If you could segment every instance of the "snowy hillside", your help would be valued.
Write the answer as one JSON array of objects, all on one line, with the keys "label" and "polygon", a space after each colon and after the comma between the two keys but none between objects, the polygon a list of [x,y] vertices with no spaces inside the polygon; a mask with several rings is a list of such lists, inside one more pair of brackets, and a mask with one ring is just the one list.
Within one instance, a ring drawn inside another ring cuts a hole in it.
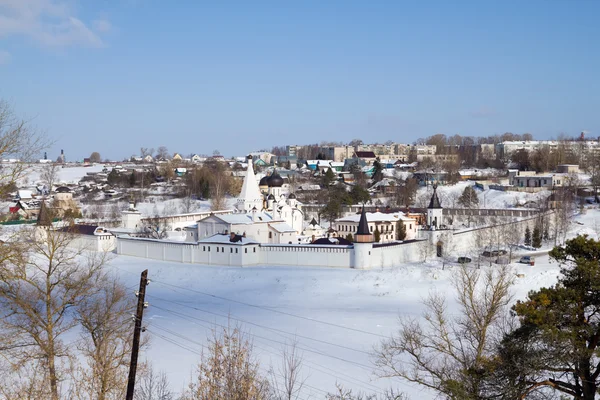
[{"label": "snowy hillside", "polygon": [[[143,356],[168,374],[174,388],[178,390],[185,385],[198,360],[211,328],[220,325],[239,322],[250,334],[265,372],[271,365],[277,369],[282,348],[296,339],[305,359],[303,373],[308,379],[301,398],[324,399],[324,392],[334,391],[336,381],[355,390],[373,393],[394,386],[409,394],[412,399],[432,399],[435,394],[398,380],[381,380],[374,376],[370,353],[374,346],[396,329],[399,315],[419,316],[422,309],[420,302],[432,289],[447,294],[452,306],[454,297],[450,284],[450,278],[455,267],[446,265],[445,269],[437,262],[404,265],[393,269],[365,271],[346,269],[282,268],[226,268],[167,263],[120,256],[112,261],[112,267],[132,289],[136,287],[142,270],[148,268],[152,284],[148,287],[147,296],[150,306],[146,311],[145,321],[152,344]],[[525,297],[529,290],[554,284],[560,270],[556,263],[551,263],[543,250],[536,255],[536,265],[513,264],[515,276],[514,294],[516,299]],[[597,237],[600,215],[597,210],[588,210],[587,214],[576,217],[571,234],[586,233]]]}]

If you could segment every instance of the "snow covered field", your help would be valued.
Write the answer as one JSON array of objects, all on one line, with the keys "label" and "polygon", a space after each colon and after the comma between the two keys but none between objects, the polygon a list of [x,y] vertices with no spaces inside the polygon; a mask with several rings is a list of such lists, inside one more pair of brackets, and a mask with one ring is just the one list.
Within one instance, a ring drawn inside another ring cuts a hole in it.
[{"label": "snow covered field", "polygon": [[[391,387],[398,388],[414,399],[432,399],[435,394],[399,380],[377,379],[373,373],[371,349],[396,329],[399,316],[419,316],[422,310],[420,301],[432,290],[447,294],[452,308],[454,296],[449,280],[455,267],[443,267],[439,262],[410,264],[391,269],[366,271],[345,269],[286,268],[239,268],[209,267],[162,262],[119,256],[112,261],[111,266],[131,289],[137,288],[141,271],[148,268],[151,282],[147,290],[147,299],[150,305],[145,314],[145,325],[153,342],[142,356],[167,373],[175,390],[181,390],[189,380],[212,327],[239,322],[250,335],[265,373],[272,366],[277,369],[282,349],[296,339],[304,358],[303,374],[307,379],[301,398],[323,399],[326,392],[333,392],[336,382],[356,391],[375,393]],[[559,272],[558,264],[550,262],[544,250],[536,256],[536,266],[513,264],[515,274],[514,299],[524,298],[529,290],[555,283]],[[577,216],[573,225],[571,236],[585,232],[597,238],[600,212],[591,209],[584,215]]]}]

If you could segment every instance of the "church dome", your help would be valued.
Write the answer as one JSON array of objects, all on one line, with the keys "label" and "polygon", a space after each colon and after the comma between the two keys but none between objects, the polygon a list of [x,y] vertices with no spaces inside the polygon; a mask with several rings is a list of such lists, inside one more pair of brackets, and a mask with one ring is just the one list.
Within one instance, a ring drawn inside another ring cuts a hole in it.
[{"label": "church dome", "polygon": [[291,193],[288,197],[288,199],[296,199],[296,197],[294,193]]},{"label": "church dome", "polygon": [[268,196],[268,200],[275,200],[275,198],[273,194],[271,194]]},{"label": "church dome", "polygon": [[270,177],[266,176],[262,178],[259,183],[259,186],[268,186],[268,178]]},{"label": "church dome", "polygon": [[267,178],[267,183],[269,187],[280,187],[284,184],[283,178],[279,175],[277,171],[276,170]]}]

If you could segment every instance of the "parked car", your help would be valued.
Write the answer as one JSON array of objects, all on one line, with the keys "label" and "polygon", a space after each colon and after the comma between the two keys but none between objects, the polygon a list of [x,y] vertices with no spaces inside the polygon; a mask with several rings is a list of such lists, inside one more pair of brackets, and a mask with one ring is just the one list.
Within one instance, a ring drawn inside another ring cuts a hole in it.
[{"label": "parked car", "polygon": [[508,254],[506,250],[497,250],[487,251],[487,250],[482,253],[482,255],[485,257],[497,257]]},{"label": "parked car", "polygon": [[495,264],[506,265],[510,263],[509,257],[507,256],[500,256],[493,262],[497,263]]},{"label": "parked car", "polygon": [[463,264],[470,263],[472,261],[471,258],[467,257],[458,257],[458,262],[459,264]]},{"label": "parked car", "polygon": [[519,261],[520,263],[529,264],[534,261],[534,257],[530,256],[522,256]]}]

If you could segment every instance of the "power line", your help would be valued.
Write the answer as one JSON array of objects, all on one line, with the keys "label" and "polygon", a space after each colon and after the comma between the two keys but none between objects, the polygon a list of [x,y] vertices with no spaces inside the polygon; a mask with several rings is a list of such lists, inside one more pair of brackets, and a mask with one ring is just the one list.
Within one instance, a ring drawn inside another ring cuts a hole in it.
[{"label": "power line", "polygon": [[[327,367],[323,365],[318,365],[308,360],[303,359],[303,363],[307,364],[310,368],[340,380],[356,385],[357,382],[364,384],[359,386],[366,390],[376,391],[382,394],[381,389],[369,382],[357,378],[336,370]],[[163,308],[159,306],[153,305],[151,306],[168,312],[183,319],[187,320],[192,323],[207,329],[212,329],[212,328],[195,321],[196,318],[191,316],[186,316],[185,314]],[[275,351],[273,351],[254,345],[255,348],[277,356],[281,358],[281,354],[275,352],[277,350],[272,344],[261,341],[259,342],[274,349]],[[349,379],[346,379],[334,374],[337,373]],[[320,368],[323,368],[331,372],[324,371]],[[255,340],[259,340],[255,338]]]},{"label": "power line", "polygon": [[359,329],[340,325],[325,321],[323,321],[283,311],[273,309],[241,301],[235,300],[212,294],[175,285],[159,281],[152,280],[155,283],[188,291],[210,297],[239,304],[272,312],[305,320],[322,324],[339,328],[374,336],[387,339],[387,336]]},{"label": "power line", "polygon": [[[147,332],[180,348],[187,351],[197,355],[202,356],[202,354],[194,349],[166,336],[153,331],[154,330],[146,329],[146,333]],[[267,370],[259,365],[256,366],[262,370],[265,375],[271,374],[279,377],[285,379],[283,375],[277,373],[273,370]],[[303,384],[301,385],[326,394],[328,394],[328,392],[313,386]],[[206,346],[192,340],[181,335],[176,335],[183,339],[199,345],[206,348]],[[167,329],[156,326],[155,327],[169,332],[172,334],[176,334],[171,331]],[[296,396],[301,400],[305,400],[300,397],[301,396]],[[277,389],[284,393],[281,389]]]},{"label": "power line", "polygon": [[[322,352],[305,348],[299,348],[305,351],[331,358],[354,365],[367,370],[371,372],[372,368],[363,364],[350,360],[349,360]],[[285,347],[286,343],[272,339],[273,338],[266,338],[262,336],[254,334],[248,334],[254,337],[262,338],[262,339],[284,345]],[[160,306],[153,305],[153,307],[175,314],[179,312],[160,307]],[[190,318],[198,320],[206,323],[210,323],[212,322],[197,317],[186,315]],[[215,322],[214,324],[221,327],[226,328],[226,326],[219,324]]]},{"label": "power line", "polygon": [[366,355],[371,355],[371,353],[363,350],[357,349],[339,344],[334,343],[323,340],[310,337],[295,333],[288,332],[277,328],[265,326],[257,323],[252,322],[235,317],[231,315],[226,315],[210,311],[194,306],[165,299],[152,295],[151,297],[158,300],[175,304],[181,306],[191,308],[198,311],[209,314],[225,318],[229,318],[236,321],[280,333],[294,336],[324,344],[330,345],[344,349],[362,353]]}]

